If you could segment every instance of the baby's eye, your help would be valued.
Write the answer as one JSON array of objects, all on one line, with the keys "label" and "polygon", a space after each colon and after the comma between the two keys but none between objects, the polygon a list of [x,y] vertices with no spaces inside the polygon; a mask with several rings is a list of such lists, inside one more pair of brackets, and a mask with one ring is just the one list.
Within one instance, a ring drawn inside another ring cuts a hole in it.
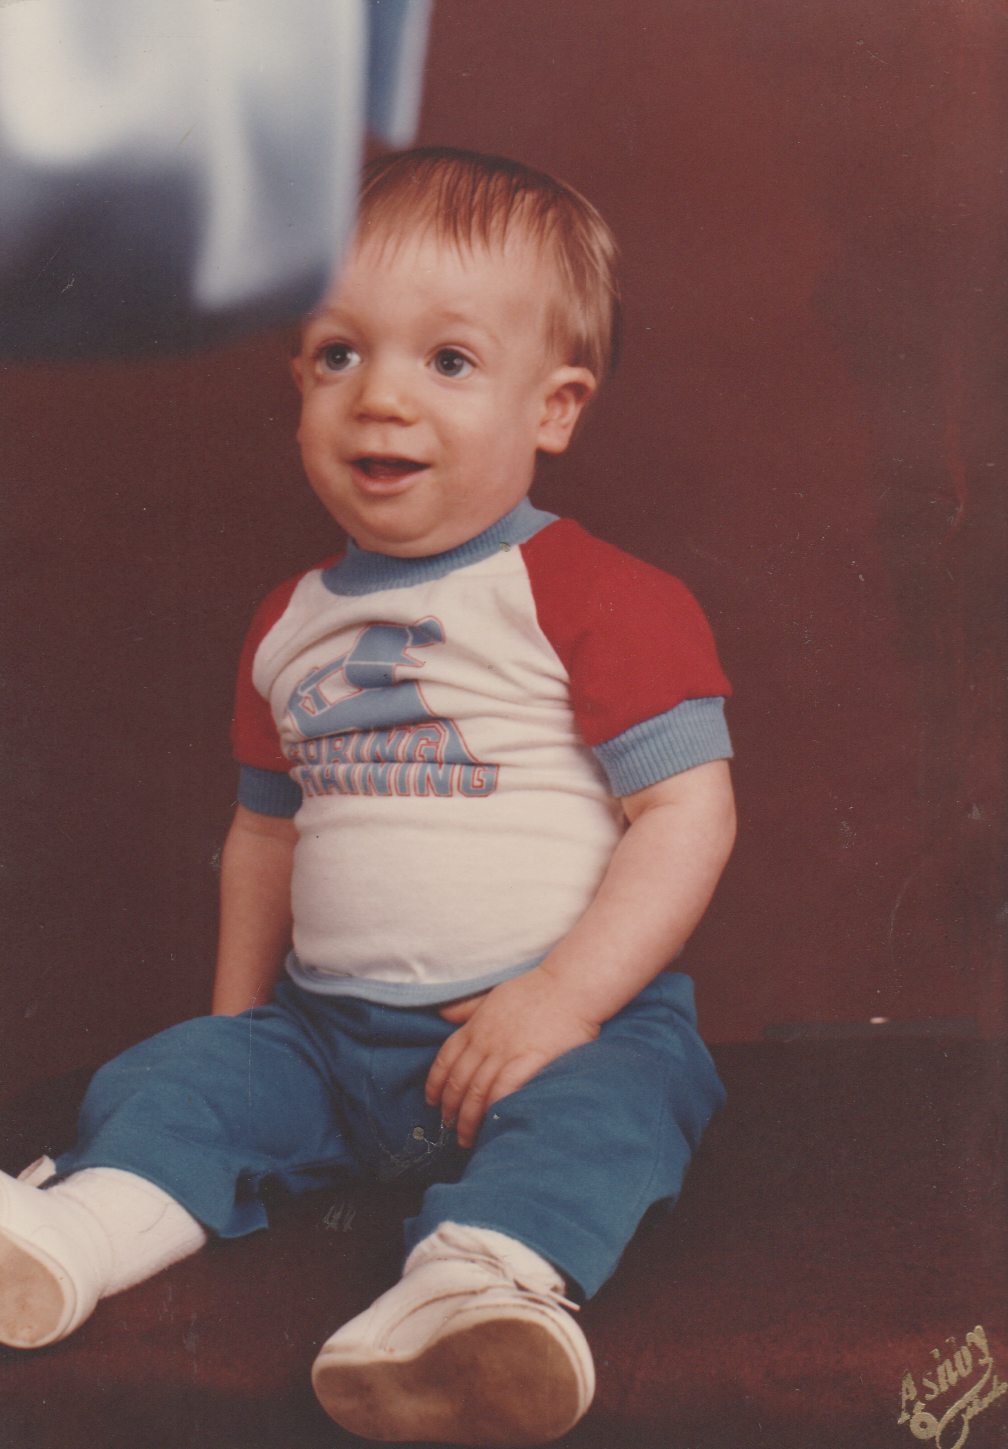
[{"label": "baby's eye", "polygon": [[341,372],[359,364],[361,360],[360,355],[346,343],[334,343],[327,346],[322,350],[320,355],[322,366],[328,371]]},{"label": "baby's eye", "polygon": [[473,364],[460,352],[451,348],[443,348],[437,352],[433,360],[434,369],[440,375],[447,378],[460,378],[469,375],[473,369]]}]

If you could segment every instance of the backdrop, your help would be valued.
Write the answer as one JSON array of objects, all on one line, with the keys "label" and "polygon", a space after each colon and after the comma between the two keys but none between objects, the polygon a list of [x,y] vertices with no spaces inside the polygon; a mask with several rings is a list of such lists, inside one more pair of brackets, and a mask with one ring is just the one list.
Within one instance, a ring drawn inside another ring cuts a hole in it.
[{"label": "backdrop", "polygon": [[[708,611],[735,694],[730,710],[741,826],[736,854],[687,956],[709,1040],[745,1040],[799,1022],[835,1028],[874,1017],[1003,1033],[1004,430],[1004,187],[1008,13],[1000,0],[741,0],[728,7],[672,0],[438,0],[420,139],[500,151],[561,174],[599,204],[623,242],[627,324],[621,365],[569,454],[542,471],[533,499],[684,578]],[[212,973],[218,856],[235,795],[227,738],[236,655],[255,604],[273,584],[334,550],[339,536],[303,482],[294,442],[296,400],[277,333],[180,362],[7,368],[2,372],[5,600],[3,1065],[7,1092],[42,1074],[98,1061],[143,1035],[207,1008]]]}]

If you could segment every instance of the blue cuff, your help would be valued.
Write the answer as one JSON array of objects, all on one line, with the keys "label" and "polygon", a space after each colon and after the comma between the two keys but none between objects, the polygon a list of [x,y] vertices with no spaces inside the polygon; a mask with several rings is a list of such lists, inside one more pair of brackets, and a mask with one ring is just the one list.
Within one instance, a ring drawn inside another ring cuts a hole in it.
[{"label": "blue cuff", "polygon": [[620,735],[595,747],[593,751],[605,770],[614,794],[623,797],[669,777],[713,760],[731,758],[733,753],[724,716],[724,697],[709,697],[684,701],[669,711],[633,726]]},{"label": "blue cuff", "polygon": [[276,817],[292,818],[300,808],[302,801],[302,788],[294,783],[287,774],[243,764],[240,768],[238,803],[255,813]]}]

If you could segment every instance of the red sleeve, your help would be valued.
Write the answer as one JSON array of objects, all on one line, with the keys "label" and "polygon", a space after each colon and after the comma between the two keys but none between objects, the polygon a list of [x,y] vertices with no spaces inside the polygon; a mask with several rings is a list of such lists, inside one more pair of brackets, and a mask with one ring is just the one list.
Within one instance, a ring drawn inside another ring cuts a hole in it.
[{"label": "red sleeve", "polygon": [[[286,610],[295,589],[305,574],[299,574],[273,590],[256,612],[244,644],[239,664],[231,739],[235,758],[241,763],[268,770],[287,772],[290,764],[283,754],[269,703],[257,691],[252,680],[252,671],[256,653],[261,642]],[[324,569],[336,560],[331,559],[319,566]]]},{"label": "red sleeve", "polygon": [[685,700],[730,695],[730,686],[719,665],[712,635],[703,613],[685,586],[677,579],[589,535],[573,520],[558,520],[521,545],[540,625],[569,674],[573,709],[586,742],[590,747],[617,737],[632,726],[671,710]]}]

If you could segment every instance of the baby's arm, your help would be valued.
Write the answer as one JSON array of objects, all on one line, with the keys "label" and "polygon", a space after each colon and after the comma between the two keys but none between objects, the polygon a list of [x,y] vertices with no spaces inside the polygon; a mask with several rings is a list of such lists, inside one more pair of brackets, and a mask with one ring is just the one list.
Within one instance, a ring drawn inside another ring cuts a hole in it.
[{"label": "baby's arm", "polygon": [[239,805],[222,852],[220,934],[212,1013],[234,1015],[269,1001],[274,983],[280,978],[291,931],[291,879],[296,831],[292,820],[258,814]]},{"label": "baby's arm", "polygon": [[499,985],[487,994],[451,1004],[440,1012],[447,1020],[464,1023],[443,1045],[427,1079],[426,1098],[432,1106],[440,1100],[444,1119],[456,1124],[460,1144],[471,1147],[486,1110],[495,1101],[519,1087],[556,1056],[596,1037],[603,1022],[612,1017],[667,965],[701,919],[730,853],[735,833],[735,814],[727,760],[717,760],[690,769],[625,797],[622,802],[629,824],[593,902],[575,926],[536,968]]}]

